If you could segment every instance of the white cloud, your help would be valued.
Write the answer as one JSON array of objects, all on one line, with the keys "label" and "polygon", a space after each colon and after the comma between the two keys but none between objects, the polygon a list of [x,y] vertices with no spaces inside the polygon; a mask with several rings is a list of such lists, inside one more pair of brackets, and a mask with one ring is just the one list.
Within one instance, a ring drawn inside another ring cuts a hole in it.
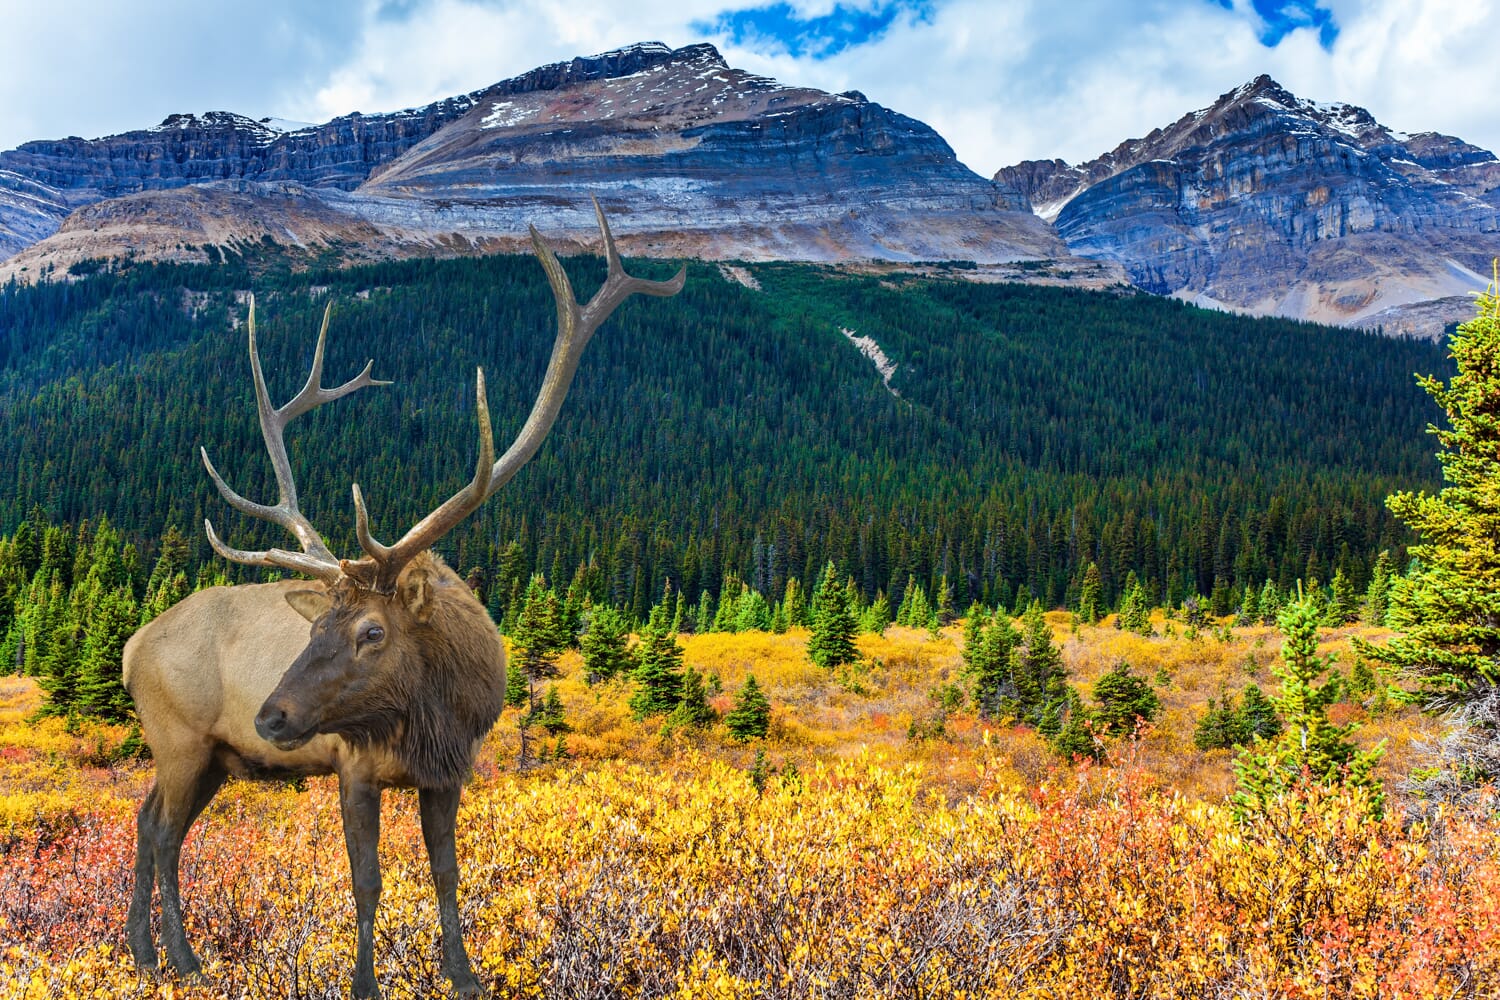
[{"label": "white cloud", "polygon": [[[1491,51],[1500,33],[1500,15],[1493,0],[1329,0],[1342,31],[1330,52],[1320,47],[1314,31],[1300,29],[1269,50],[1257,38],[1258,23],[1244,0],[1232,11],[1208,0],[1075,0],[1065,6],[1039,0],[939,0],[930,20],[898,19],[881,39],[820,61],[721,45],[729,63],[794,84],[865,92],[871,99],[934,126],[970,167],[986,175],[1019,159],[1061,157],[1078,162],[1172,121],[1264,71],[1303,97],[1359,103],[1395,129],[1448,131],[1490,149],[1500,148],[1500,75]],[[691,25],[710,22],[726,7],[760,6],[765,0],[680,0],[623,4],[611,0],[406,0],[396,3],[367,0],[262,0],[253,6],[165,0],[120,4],[107,0],[56,0],[9,10],[0,41],[0,149],[34,138],[103,134],[153,124],[170,112],[221,109],[319,121],[350,112],[391,110],[477,89],[542,64],[653,38],[677,46],[700,40]],[[800,0],[793,6],[807,18],[829,13],[835,0]]]}]

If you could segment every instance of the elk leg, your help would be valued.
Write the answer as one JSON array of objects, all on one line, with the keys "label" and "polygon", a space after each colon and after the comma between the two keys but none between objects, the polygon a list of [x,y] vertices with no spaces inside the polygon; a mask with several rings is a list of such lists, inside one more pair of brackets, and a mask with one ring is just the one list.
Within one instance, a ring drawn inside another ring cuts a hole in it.
[{"label": "elk leg", "polygon": [[373,783],[355,779],[340,780],[340,795],[344,833],[350,861],[357,920],[357,954],[353,988],[356,999],[379,997],[379,990],[374,971],[374,921],[382,886],[378,855],[380,824],[380,787]]},{"label": "elk leg", "polygon": [[441,967],[461,996],[483,996],[484,990],[474,974],[463,942],[456,898],[458,878],[455,843],[455,824],[461,789],[456,787],[419,790],[419,804],[423,834],[438,902],[443,956]]},{"label": "elk leg", "polygon": [[164,785],[159,763],[157,789],[161,794],[156,815],[151,825],[153,858],[161,900],[163,943],[169,964],[182,976],[196,975],[201,969],[201,962],[188,943],[184,927],[179,885],[179,863],[181,848],[190,827],[214,796],[226,777],[226,772],[218,763],[209,759],[190,780],[177,787],[184,790],[175,795],[170,793],[178,790]]},{"label": "elk leg", "polygon": [[157,788],[153,787],[137,814],[137,828],[134,889],[127,917],[127,940],[137,968],[142,971],[154,971],[158,966],[158,957],[150,925],[150,908],[155,879],[155,869],[152,845],[155,839],[156,808],[160,798]]}]

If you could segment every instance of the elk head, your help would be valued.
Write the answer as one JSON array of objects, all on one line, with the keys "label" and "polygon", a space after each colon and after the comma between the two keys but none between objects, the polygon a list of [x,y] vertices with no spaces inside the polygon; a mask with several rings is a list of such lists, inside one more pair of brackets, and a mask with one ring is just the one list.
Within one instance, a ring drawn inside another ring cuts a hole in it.
[{"label": "elk head", "polygon": [[650,281],[625,274],[604,215],[594,201],[609,270],[605,282],[585,306],[577,302],[564,269],[533,227],[530,236],[555,296],[558,329],[549,365],[529,418],[510,447],[496,460],[482,368],[477,373],[478,458],[471,481],[389,546],[374,539],[361,487],[352,485],[357,537],[364,555],[356,560],[337,559],[300,510],[283,436],[286,424],[300,414],[369,385],[390,384],[370,378],[371,363],[355,378],[333,390],[320,386],[328,318],[325,310],[310,376],[304,388],[282,408],[271,406],[256,348],[253,298],[248,323],[251,364],[261,428],[279,485],[279,502],[271,507],[244,499],[227,485],[203,451],[203,463],[220,494],[236,510],[284,526],[300,542],[300,552],[275,548],[250,552],[226,546],[207,519],[204,528],[214,549],[225,558],[242,564],[278,567],[316,577],[324,586],[290,592],[286,600],[312,624],[311,639],[254,719],[258,735],[282,749],[295,748],[320,733],[336,733],[358,744],[397,738],[410,742],[422,733],[423,690],[440,689],[453,699],[448,710],[475,711],[463,735],[480,739],[500,710],[493,696],[465,698],[462,663],[478,657],[492,664],[503,659],[493,625],[461,579],[427,550],[510,479],[538,449],[559,414],[584,348],[599,325],[633,293],[669,297],[683,288],[685,271],[666,281]]}]

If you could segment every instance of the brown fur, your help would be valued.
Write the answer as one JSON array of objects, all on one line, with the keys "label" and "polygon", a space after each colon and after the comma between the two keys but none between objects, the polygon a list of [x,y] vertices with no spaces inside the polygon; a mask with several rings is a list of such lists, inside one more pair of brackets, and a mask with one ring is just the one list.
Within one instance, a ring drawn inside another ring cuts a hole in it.
[{"label": "brown fur", "polygon": [[[128,941],[139,967],[151,969],[158,963],[149,917],[153,881],[161,891],[163,941],[170,963],[182,973],[195,973],[200,965],[183,932],[177,873],[178,855],[186,832],[229,774],[256,776],[337,773],[357,903],[359,942],[354,993],[366,997],[378,994],[373,968],[373,914],[381,891],[377,854],[380,788],[418,787],[424,831],[438,893],[445,970],[466,996],[481,992],[465,954],[458,922],[453,834],[459,791],[482,741],[504,706],[505,654],[495,626],[468,586],[434,554],[421,553],[403,569],[393,595],[375,594],[345,582],[333,588],[301,581],[211,589],[194,594],[137,632],[124,651],[125,680],[157,764],[157,780],[138,816],[135,890],[127,923]],[[275,705],[295,716],[294,737],[273,744],[258,733],[259,722]],[[361,644],[359,631],[376,623],[385,631],[383,642]],[[310,637],[305,614],[318,612]]]}]

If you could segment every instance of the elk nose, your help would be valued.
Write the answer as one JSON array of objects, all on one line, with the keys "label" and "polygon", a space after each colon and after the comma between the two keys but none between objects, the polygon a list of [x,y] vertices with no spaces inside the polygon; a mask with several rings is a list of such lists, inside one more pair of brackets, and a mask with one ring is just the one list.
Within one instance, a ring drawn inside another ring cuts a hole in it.
[{"label": "elk nose", "polygon": [[287,713],[281,708],[268,705],[262,708],[255,720],[255,727],[258,734],[265,740],[274,741],[280,738],[286,729],[288,720]]}]

